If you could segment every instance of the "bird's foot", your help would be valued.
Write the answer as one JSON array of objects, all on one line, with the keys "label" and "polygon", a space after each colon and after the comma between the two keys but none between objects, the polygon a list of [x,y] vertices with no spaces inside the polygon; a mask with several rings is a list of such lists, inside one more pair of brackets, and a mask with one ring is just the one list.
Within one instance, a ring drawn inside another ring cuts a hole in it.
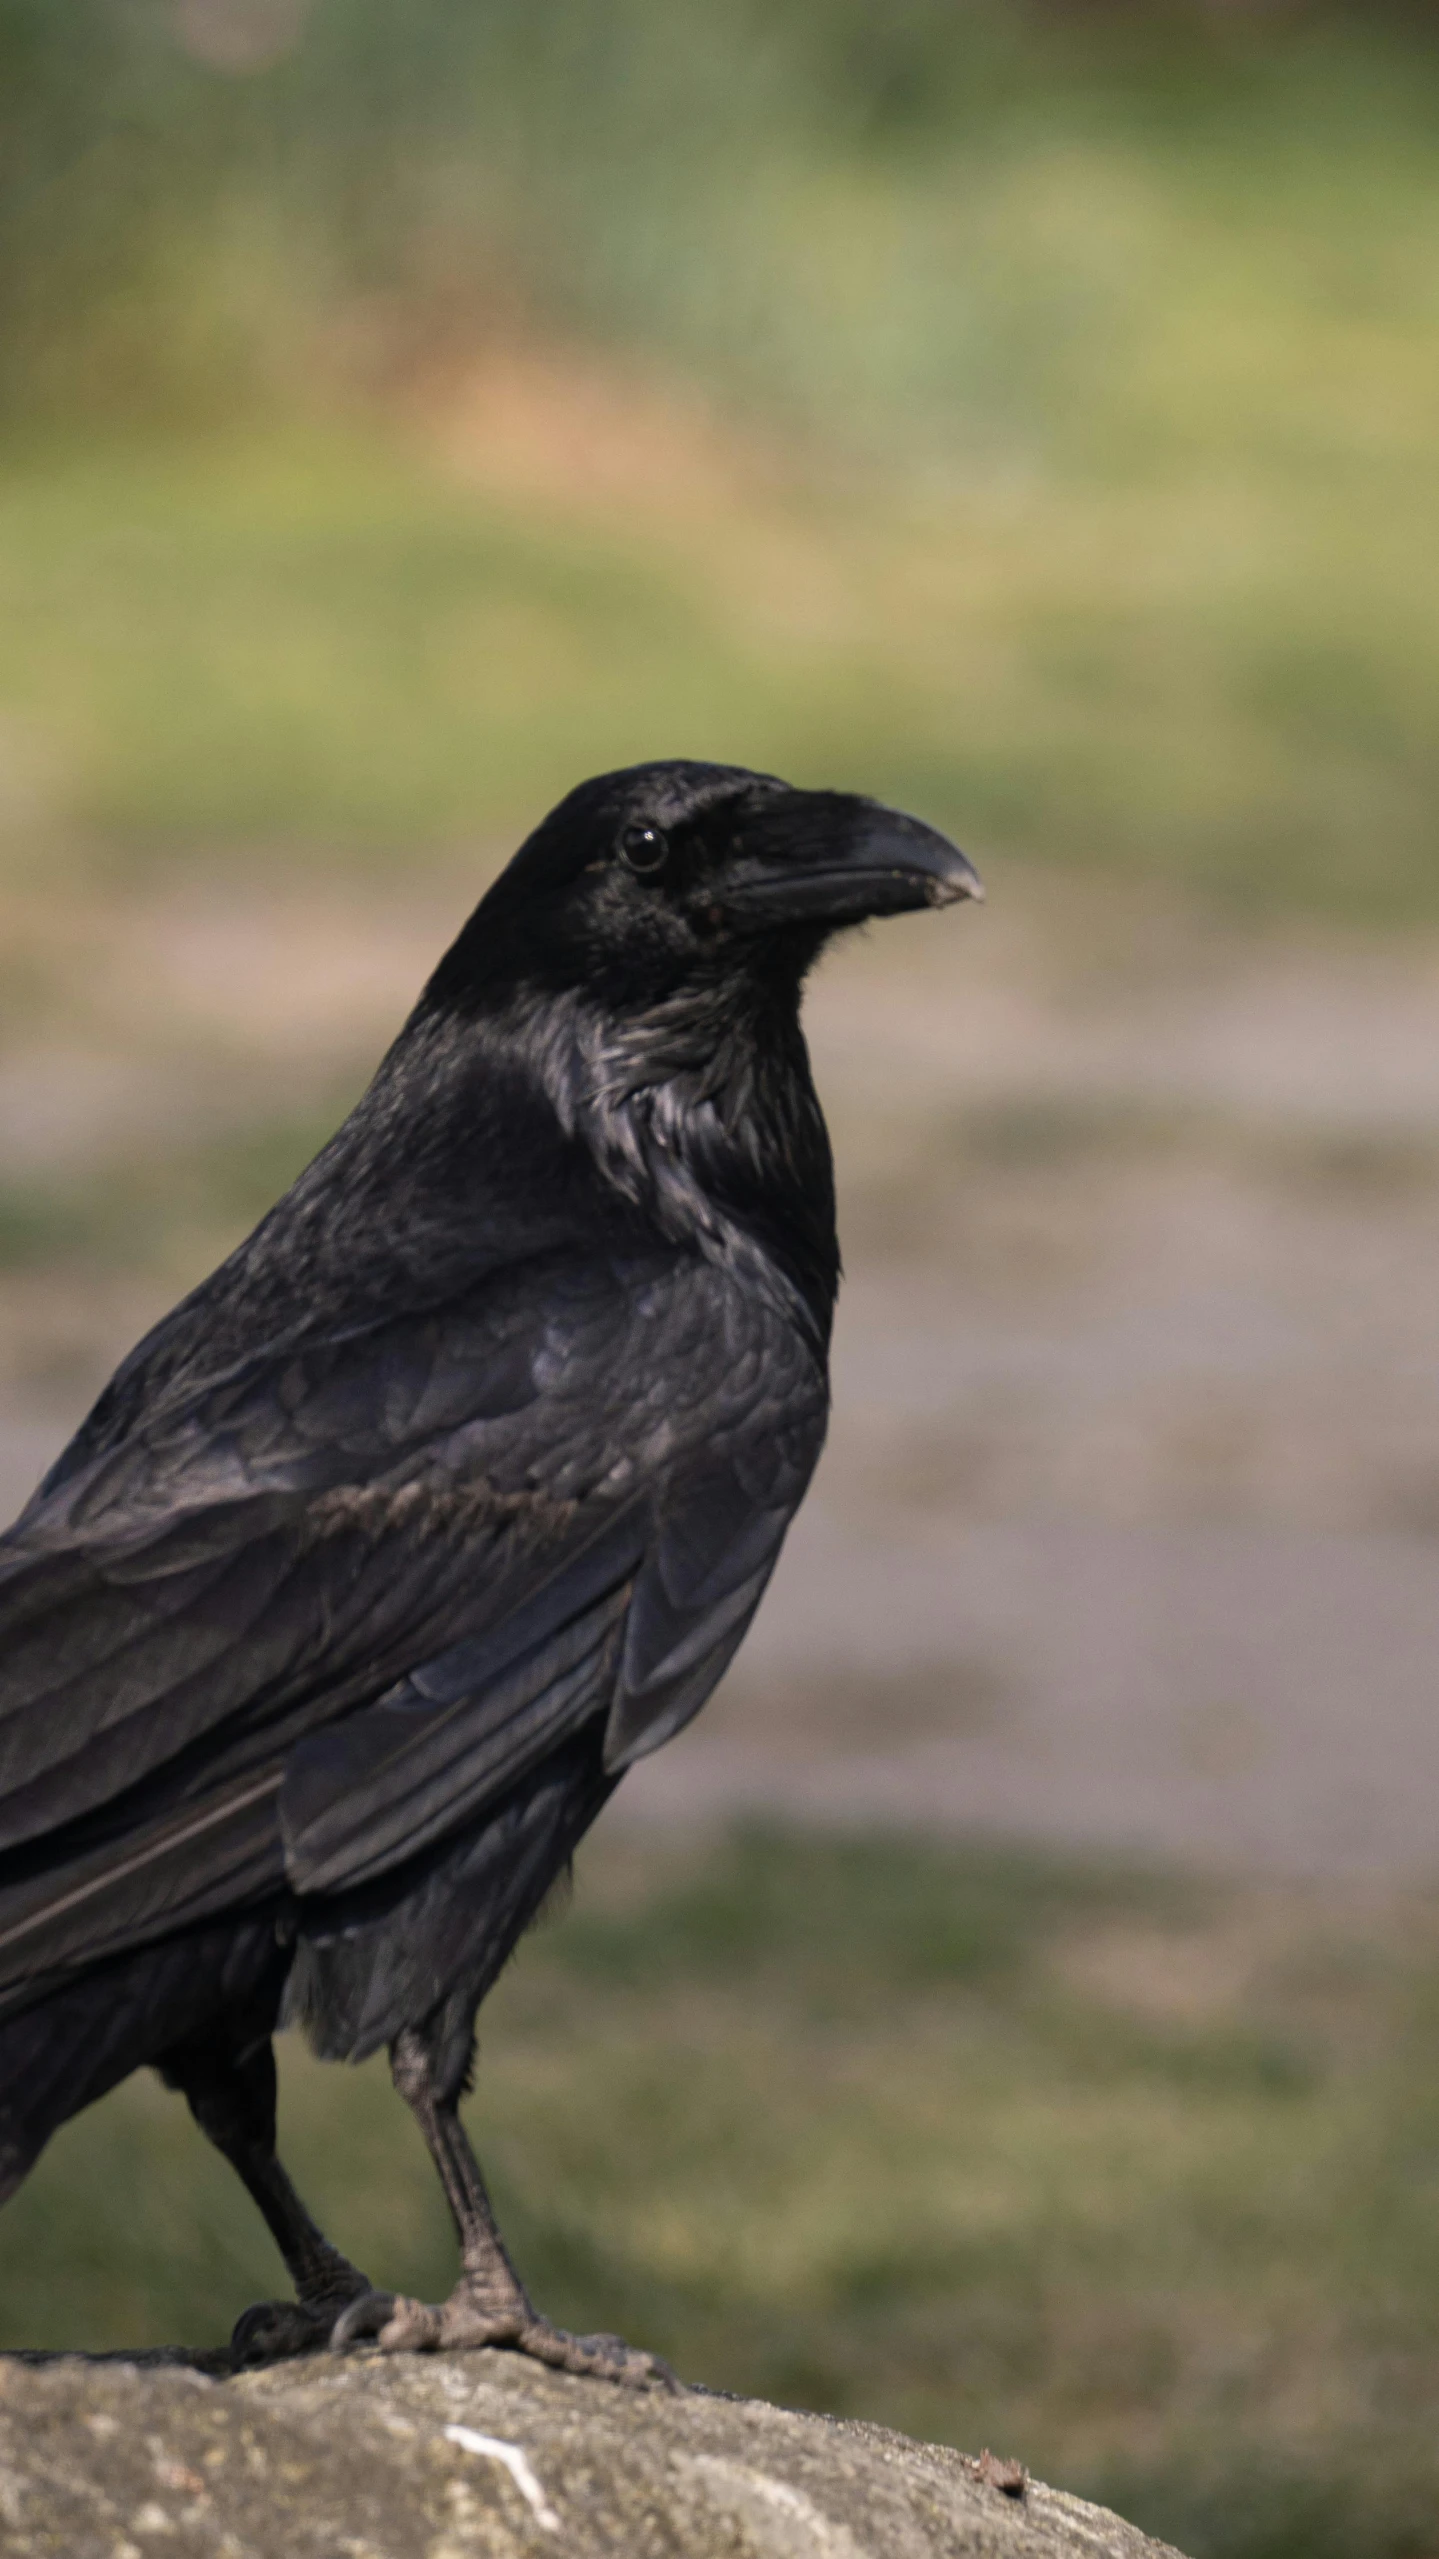
[{"label": "bird's foot", "polygon": [[390,2293],[371,2292],[347,2305],[330,2331],[330,2346],[337,2352],[362,2339],[372,2339],[382,2352],[417,2352],[484,2347],[506,2348],[575,2375],[604,2378],[631,2387],[656,2387],[679,2394],[685,2387],[661,2357],[629,2347],[621,2338],[607,2334],[578,2336],[552,2325],[524,2299],[497,2305],[463,2280],[444,2304],[435,2306]]},{"label": "bird's foot", "polygon": [[337,2285],[303,2302],[299,2300],[264,2301],[247,2307],[235,2324],[230,2341],[231,2362],[235,2370],[321,2351],[327,2346],[338,2319],[353,2303],[373,2298],[367,2277],[357,2274],[353,2283]]}]

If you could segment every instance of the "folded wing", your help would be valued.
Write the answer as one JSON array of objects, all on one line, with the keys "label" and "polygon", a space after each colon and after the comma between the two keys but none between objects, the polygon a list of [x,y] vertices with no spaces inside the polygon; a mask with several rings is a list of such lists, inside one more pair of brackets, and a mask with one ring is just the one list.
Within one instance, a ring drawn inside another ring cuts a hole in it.
[{"label": "folded wing", "polygon": [[385,1871],[476,1816],[581,1723],[604,1711],[613,1767],[666,1739],[704,1701],[752,1615],[820,1445],[825,1391],[815,1357],[772,1310],[741,1301],[710,1266],[682,1259],[577,1266],[559,1258],[500,1276],[466,1304],[243,1364],[114,1442],[82,1434],[0,1549],[0,2008],[22,2002],[55,1973],[211,1914],[285,1892],[328,1894]]}]

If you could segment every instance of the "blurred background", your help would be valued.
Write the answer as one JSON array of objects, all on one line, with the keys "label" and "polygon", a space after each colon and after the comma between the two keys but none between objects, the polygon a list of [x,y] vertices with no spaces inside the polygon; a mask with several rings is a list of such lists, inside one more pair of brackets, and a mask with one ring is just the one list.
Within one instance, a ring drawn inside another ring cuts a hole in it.
[{"label": "blurred background", "polygon": [[[12,1511],[133,1338],[244,1231],[353,1099],[442,945],[521,832],[582,773],[658,753],[729,759],[889,796],[954,831],[990,881],[984,912],[894,924],[825,963],[809,1019],[837,1143],[847,1264],[832,1448],[751,1644],[699,1727],[636,1774],[581,1861],[574,1910],[528,1945],[490,2008],[473,2123],[526,2272],[556,2316],[626,2330],[696,2377],[1019,2457],[1211,2559],[1434,2559],[1439,2543],[1439,1011],[1439,457],[1439,11],[912,0],[0,0],[0,1493]],[[137,2081],[62,2134],[4,2223],[0,2338],[13,2345],[214,2343],[279,2270],[247,2204],[169,2096]],[[375,2276],[433,2295],[451,2280],[439,2193],[382,2071],[322,2073],[285,2052],[285,2142],[322,2219]]]}]

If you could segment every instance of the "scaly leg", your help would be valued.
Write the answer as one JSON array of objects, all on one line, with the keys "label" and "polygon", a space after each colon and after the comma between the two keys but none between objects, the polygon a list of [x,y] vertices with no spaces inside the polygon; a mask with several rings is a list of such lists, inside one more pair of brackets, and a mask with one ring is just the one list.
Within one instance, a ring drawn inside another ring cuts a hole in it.
[{"label": "scaly leg", "polygon": [[339,2349],[361,2337],[374,2337],[384,2351],[491,2346],[508,2347],[561,2370],[640,2386],[655,2383],[674,2391],[682,2387],[662,2360],[607,2334],[579,2337],[554,2326],[534,2308],[503,2243],[478,2163],[458,2116],[459,2087],[449,2087],[437,2068],[437,2056],[423,2029],[405,2029],[391,2050],[395,2086],[414,2112],[440,2177],[460,2241],[463,2273],[451,2297],[439,2308],[385,2292],[352,2301],[335,2322],[331,2342]]},{"label": "scaly leg", "polygon": [[239,2046],[222,2040],[223,2028],[171,2050],[156,2065],[165,2083],[183,2092],[198,2124],[238,2173],[267,2223],[295,2286],[297,2300],[256,2303],[242,2314],[232,2333],[231,2350],[235,2364],[256,2363],[317,2350],[326,2344],[337,2316],[349,2304],[370,2294],[369,2280],[328,2242],[307,2211],[275,2153],[276,2071],[268,2031]]}]

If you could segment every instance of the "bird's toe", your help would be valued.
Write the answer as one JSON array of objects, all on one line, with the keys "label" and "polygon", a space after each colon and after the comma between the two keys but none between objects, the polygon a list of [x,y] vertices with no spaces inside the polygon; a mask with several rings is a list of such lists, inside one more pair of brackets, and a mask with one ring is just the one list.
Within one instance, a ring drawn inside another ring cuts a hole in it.
[{"label": "bird's toe", "polygon": [[542,2318],[528,2323],[515,2342],[520,2350],[555,2369],[582,2376],[603,2378],[628,2387],[653,2388],[683,2396],[685,2386],[664,2359],[645,2350],[632,2348],[621,2338],[608,2332],[578,2336],[556,2327]]},{"label": "bird's toe", "polygon": [[392,2314],[378,2332],[377,2342],[384,2352],[424,2352],[433,2350],[443,2342],[443,2314],[439,2309],[412,2298],[400,2296],[394,2299]]},{"label": "bird's toe", "polygon": [[342,2353],[351,2345],[367,2340],[378,2340],[388,2324],[403,2305],[399,2297],[389,2292],[368,2289],[348,2303],[327,2326],[327,2340],[331,2351]]},{"label": "bird's toe", "polygon": [[315,2352],[325,2345],[334,2315],[333,2308],[308,2308],[296,2301],[266,2301],[250,2305],[235,2323],[230,2342],[231,2364],[237,2369]]}]

